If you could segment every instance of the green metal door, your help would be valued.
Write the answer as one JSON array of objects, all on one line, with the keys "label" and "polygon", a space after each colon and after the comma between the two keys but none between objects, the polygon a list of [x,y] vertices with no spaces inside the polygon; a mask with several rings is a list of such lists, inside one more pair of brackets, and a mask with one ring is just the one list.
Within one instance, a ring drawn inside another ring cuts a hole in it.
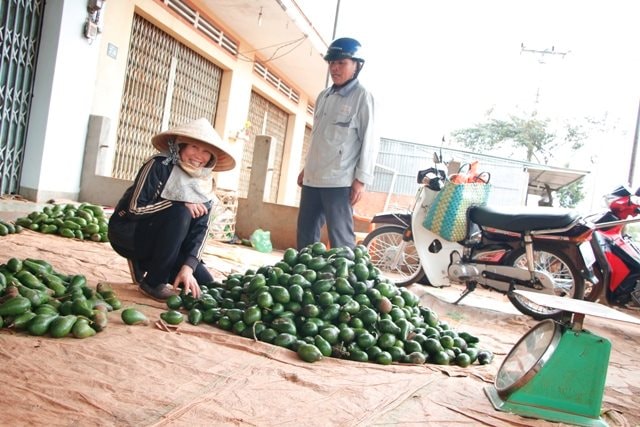
[{"label": "green metal door", "polygon": [[24,154],[26,137],[32,94],[44,6],[44,0],[0,0],[0,47],[1,51],[0,62],[0,195],[18,193],[22,161]]}]

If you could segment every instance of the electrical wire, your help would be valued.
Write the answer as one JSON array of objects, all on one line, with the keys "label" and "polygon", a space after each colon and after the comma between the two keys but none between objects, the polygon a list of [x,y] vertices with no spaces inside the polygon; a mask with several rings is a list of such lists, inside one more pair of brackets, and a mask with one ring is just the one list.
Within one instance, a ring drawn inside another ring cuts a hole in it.
[{"label": "electrical wire", "polygon": [[[254,59],[247,56],[247,54],[251,53],[260,52],[269,49],[276,48],[269,58],[260,62],[267,63],[276,60],[283,57],[292,52],[296,49],[301,46],[303,42],[307,39],[307,35],[305,35],[297,39],[264,47],[242,52],[237,52],[238,59],[243,60],[249,62],[254,62]],[[281,54],[277,55],[280,50],[290,45],[294,45],[292,48]]]}]

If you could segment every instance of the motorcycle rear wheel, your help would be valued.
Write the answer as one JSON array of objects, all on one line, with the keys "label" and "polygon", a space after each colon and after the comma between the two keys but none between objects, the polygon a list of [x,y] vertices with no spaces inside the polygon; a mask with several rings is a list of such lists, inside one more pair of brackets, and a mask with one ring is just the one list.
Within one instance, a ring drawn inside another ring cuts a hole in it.
[{"label": "motorcycle rear wheel", "polygon": [[423,269],[415,246],[413,241],[404,241],[403,238],[404,227],[393,225],[384,225],[375,229],[365,237],[363,244],[367,249],[371,259],[371,263],[381,271],[383,275],[389,279],[399,287],[403,287],[418,282],[424,278],[425,274]]},{"label": "motorcycle rear wheel", "polygon": [[[534,243],[534,253],[535,269],[549,274],[554,279],[554,293],[558,296],[576,299],[584,299],[584,280],[578,269],[567,255],[555,246],[542,243]],[[508,294],[509,301],[521,312],[532,317],[537,320],[541,320],[549,318],[558,318],[563,310],[536,305],[524,297],[513,294]],[[523,247],[513,252],[505,262],[505,264],[526,269],[526,255]],[[516,289],[536,292],[535,290],[527,287],[515,286]]]}]

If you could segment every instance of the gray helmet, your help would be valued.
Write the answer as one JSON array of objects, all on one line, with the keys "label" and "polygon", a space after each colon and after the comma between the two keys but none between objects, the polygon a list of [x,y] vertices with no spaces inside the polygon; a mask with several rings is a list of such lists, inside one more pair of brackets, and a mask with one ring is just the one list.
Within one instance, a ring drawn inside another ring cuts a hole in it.
[{"label": "gray helmet", "polygon": [[327,52],[323,58],[327,61],[333,61],[343,59],[352,59],[362,64],[366,61],[360,55],[361,45],[358,41],[352,38],[340,38],[333,41],[328,48]]}]

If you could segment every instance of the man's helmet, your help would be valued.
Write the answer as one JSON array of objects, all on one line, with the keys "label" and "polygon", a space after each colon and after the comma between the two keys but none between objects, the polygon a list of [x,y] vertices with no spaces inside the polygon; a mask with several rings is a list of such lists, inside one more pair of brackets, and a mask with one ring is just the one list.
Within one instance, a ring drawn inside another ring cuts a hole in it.
[{"label": "man's helmet", "polygon": [[327,61],[333,61],[343,59],[352,59],[362,64],[366,61],[361,56],[361,44],[356,40],[352,38],[340,38],[333,41],[330,45],[324,58]]}]

